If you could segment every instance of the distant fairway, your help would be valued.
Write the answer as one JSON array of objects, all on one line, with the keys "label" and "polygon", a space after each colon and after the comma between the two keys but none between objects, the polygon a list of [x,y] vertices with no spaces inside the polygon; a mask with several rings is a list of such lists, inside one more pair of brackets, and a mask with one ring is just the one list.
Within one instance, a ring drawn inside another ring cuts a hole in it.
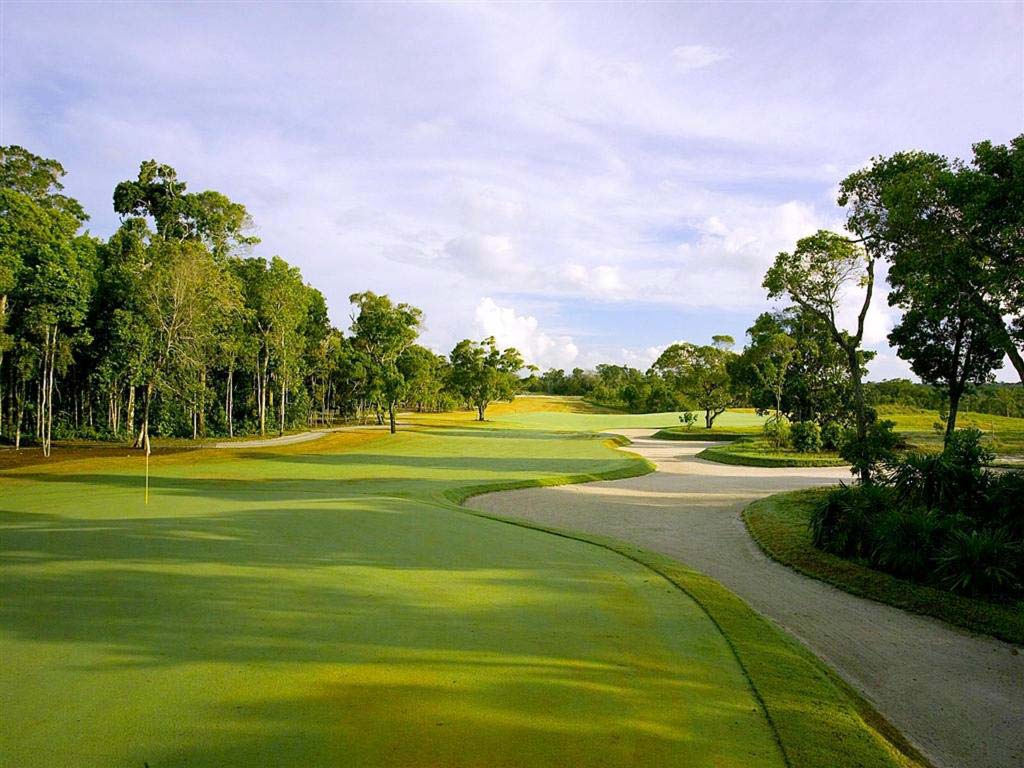
[{"label": "distant fairway", "polygon": [[0,623],[2,713],[0,760],[5,766],[326,766],[664,765],[781,766],[781,755],[767,722],[724,638],[693,601],[644,567],[600,548],[467,515],[443,500],[442,492],[465,485],[620,469],[634,461],[593,439],[454,429],[451,434],[337,434],[306,445],[273,450],[181,454],[154,458],[151,504],[142,506],[141,457],[73,461],[1,472],[3,530]]}]

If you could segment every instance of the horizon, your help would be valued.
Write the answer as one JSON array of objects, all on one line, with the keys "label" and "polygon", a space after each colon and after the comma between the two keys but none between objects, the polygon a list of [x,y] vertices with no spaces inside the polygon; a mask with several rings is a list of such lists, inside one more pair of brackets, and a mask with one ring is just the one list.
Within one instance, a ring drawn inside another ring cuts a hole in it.
[{"label": "horizon", "polygon": [[[589,369],[604,361],[646,369],[661,350],[679,340],[708,343],[713,333],[731,334],[742,347],[747,326],[772,305],[759,285],[774,255],[819,228],[841,228],[844,213],[833,202],[838,181],[874,156],[914,148],[965,158],[976,141],[1007,142],[1024,120],[1024,6],[1016,2],[953,6],[771,5],[749,15],[731,6],[402,6],[259,5],[241,16],[236,5],[153,6],[4,3],[2,7],[2,144],[19,144],[65,165],[65,191],[86,206],[93,234],[108,237],[120,223],[110,204],[113,188],[149,157],[174,166],[191,191],[214,188],[248,207],[262,241],[254,255],[281,255],[326,296],[333,324],[347,330],[348,294],[369,289],[424,308],[423,344],[444,353],[465,335],[494,336],[542,368]],[[866,347],[877,352],[869,379],[916,378],[884,340],[896,317],[879,294],[870,313]],[[996,379],[1012,381],[1012,369],[1004,365]]]}]

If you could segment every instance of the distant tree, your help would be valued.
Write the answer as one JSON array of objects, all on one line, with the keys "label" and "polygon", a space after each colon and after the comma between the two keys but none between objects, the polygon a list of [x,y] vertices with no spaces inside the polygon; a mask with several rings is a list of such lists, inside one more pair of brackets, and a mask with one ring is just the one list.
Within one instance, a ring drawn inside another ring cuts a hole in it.
[{"label": "distant tree", "polygon": [[493,400],[513,400],[518,384],[517,375],[524,363],[521,354],[514,348],[499,349],[493,336],[479,342],[467,340],[460,341],[450,354],[452,388],[477,409],[478,421],[484,421],[486,408]]},{"label": "distant tree", "polygon": [[422,310],[405,303],[395,304],[386,296],[368,291],[351,295],[350,300],[355,310],[351,325],[354,345],[365,357],[372,387],[388,413],[391,434],[396,432],[395,408],[404,395],[405,379],[398,367],[398,359],[416,341],[422,321]]},{"label": "distant tree", "polygon": [[728,348],[732,346],[732,337],[715,336],[713,345],[700,346],[689,343],[674,344],[665,350],[654,363],[651,370],[663,378],[675,389],[691,400],[705,412],[705,427],[710,429],[718,416],[734,404],[736,397],[729,369],[730,362],[736,355]]},{"label": "distant tree", "polygon": [[[877,256],[875,250],[869,250],[834,232],[821,231],[798,241],[795,251],[779,253],[763,281],[770,298],[788,297],[805,311],[821,320],[846,355],[852,388],[857,440],[866,441],[869,416],[864,400],[862,381],[863,353],[861,349],[865,321],[874,289],[874,272]],[[864,291],[855,332],[851,333],[838,325],[837,315],[841,298],[851,287],[861,287]],[[865,467],[860,474],[863,482],[871,481],[868,471]]]},{"label": "distant tree", "polygon": [[737,359],[732,379],[741,381],[746,380],[751,391],[751,398],[756,406],[763,403],[769,396],[774,407],[775,419],[781,421],[783,411],[782,402],[790,372],[799,357],[794,339],[784,332],[779,331],[774,333],[751,335],[751,343]]}]

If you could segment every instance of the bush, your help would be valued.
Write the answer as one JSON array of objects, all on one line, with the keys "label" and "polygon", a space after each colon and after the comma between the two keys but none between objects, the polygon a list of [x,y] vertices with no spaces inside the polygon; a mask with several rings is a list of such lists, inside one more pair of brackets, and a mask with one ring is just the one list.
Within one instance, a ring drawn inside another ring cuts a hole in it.
[{"label": "bush", "polygon": [[897,459],[887,425],[874,425],[858,455],[876,470],[872,484],[838,487],[826,495],[809,520],[814,545],[839,556],[864,559],[872,566],[901,577],[973,596],[1008,599],[1024,590],[1024,472],[993,473],[989,468],[994,455],[983,445],[981,433],[973,429],[959,430],[950,437],[941,455],[913,453]]},{"label": "bush", "polygon": [[842,485],[837,489],[830,491],[823,501],[813,512],[810,519],[813,543],[821,549],[845,557],[867,558],[876,548],[876,540],[879,514],[890,506],[892,499],[891,491],[883,486],[850,486]]},{"label": "bush", "polygon": [[790,438],[793,446],[799,453],[817,453],[821,451],[823,446],[822,431],[820,427],[816,422],[810,421],[802,421],[792,425],[790,431]]},{"label": "bush", "polygon": [[895,422],[886,420],[881,422],[875,421],[869,425],[864,441],[859,439],[855,430],[847,430],[844,435],[839,456],[852,465],[855,474],[860,474],[864,471],[873,476],[881,465],[894,463],[897,455],[896,451],[901,445],[901,439],[893,430]]},{"label": "bush", "polygon": [[698,419],[697,415],[694,412],[686,411],[679,415],[679,420],[686,430],[692,430]]},{"label": "bush", "polygon": [[776,449],[788,446],[789,442],[790,432],[788,423],[779,418],[773,416],[766,420],[762,428],[763,435],[768,443]]},{"label": "bush", "polygon": [[949,525],[942,517],[925,508],[913,507],[906,509],[896,506],[883,512],[878,521],[875,548],[871,555],[871,561],[880,568],[896,575],[913,580],[928,572],[937,548],[949,531]]},{"label": "bush", "polygon": [[1007,594],[1020,587],[1021,553],[1020,542],[1013,542],[1003,530],[973,531],[967,532],[958,530],[953,532],[938,558],[938,573],[941,582],[950,590],[975,596]]},{"label": "bush", "polygon": [[841,448],[843,441],[844,429],[843,425],[836,421],[828,421],[821,427],[821,436],[823,448],[837,451]]}]

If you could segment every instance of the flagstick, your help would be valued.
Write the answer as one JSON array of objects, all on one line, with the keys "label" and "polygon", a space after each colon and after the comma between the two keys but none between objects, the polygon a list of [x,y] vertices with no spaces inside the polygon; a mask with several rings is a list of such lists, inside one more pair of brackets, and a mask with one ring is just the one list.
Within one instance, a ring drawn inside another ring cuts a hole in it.
[{"label": "flagstick", "polygon": [[149,462],[150,450],[149,437],[147,433],[145,440],[145,454],[146,458],[145,479],[145,505],[148,505],[149,495]]}]

